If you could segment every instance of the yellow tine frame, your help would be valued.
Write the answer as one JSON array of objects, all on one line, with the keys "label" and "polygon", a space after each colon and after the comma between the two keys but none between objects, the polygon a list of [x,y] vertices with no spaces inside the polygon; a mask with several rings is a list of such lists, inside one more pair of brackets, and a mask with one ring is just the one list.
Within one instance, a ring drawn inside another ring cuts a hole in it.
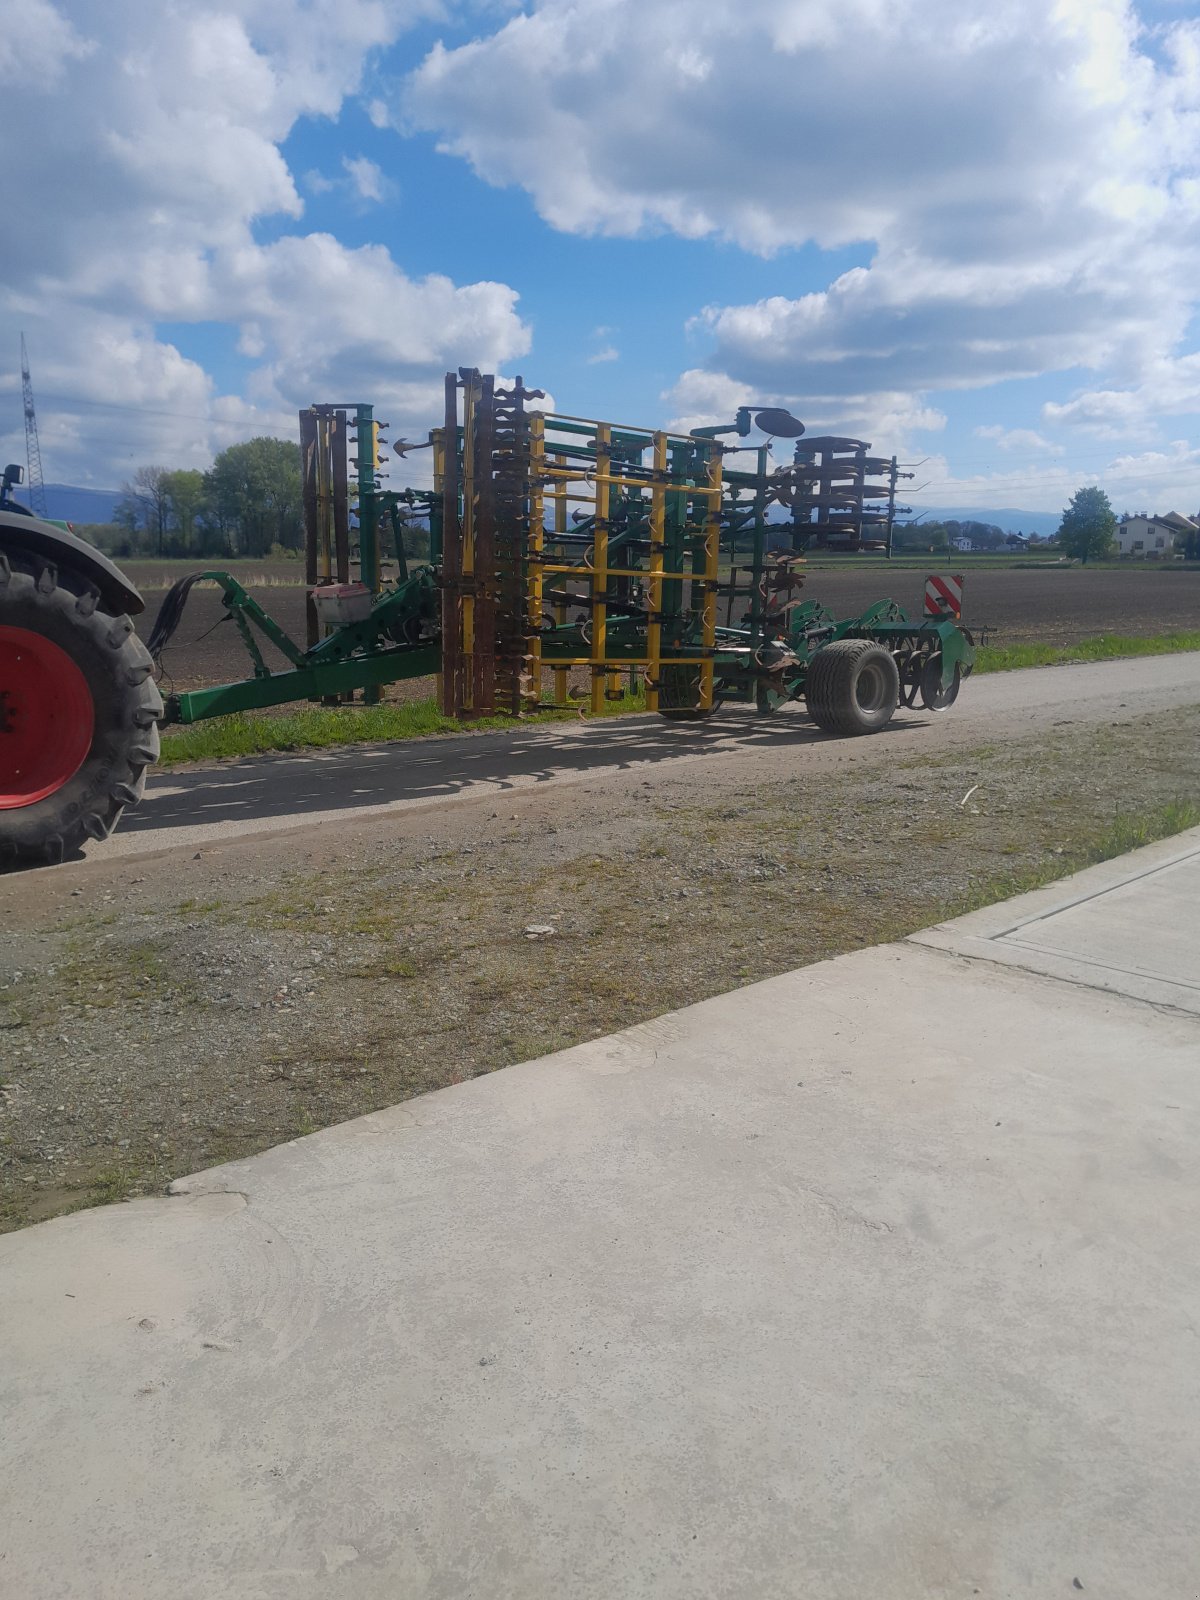
[{"label": "yellow tine frame", "polygon": [[[566,483],[575,482],[631,488],[653,489],[660,486],[668,493],[682,494],[690,497],[721,496],[720,486],[670,483],[660,484],[653,478],[641,478],[630,475],[593,473],[589,471],[571,471],[560,473],[552,468],[544,468],[545,476]],[[589,502],[594,498],[589,495],[568,497]]]},{"label": "yellow tine frame", "polygon": [[[565,534],[568,527],[567,496],[565,484],[554,484],[551,491],[554,508],[554,530],[556,534]],[[555,692],[555,700],[558,705],[568,704],[568,672],[564,669],[556,668],[554,672]],[[560,626],[566,619],[566,605],[556,600],[553,610],[554,622]],[[553,458],[559,464],[564,460],[560,455]],[[544,447],[544,427],[543,429],[543,449]]]},{"label": "yellow tine frame", "polygon": [[661,661],[661,626],[660,617],[663,595],[665,545],[666,475],[668,455],[668,435],[661,430],[653,434],[653,463],[656,480],[651,486],[650,553],[647,589],[647,604],[650,615],[646,635],[646,702],[648,711],[658,711],[658,683]]},{"label": "yellow tine frame", "polygon": [[530,418],[530,449],[527,608],[530,647],[528,699],[534,706],[540,701],[542,676],[541,657],[541,639],[544,569],[541,558],[544,546],[544,521],[543,476],[545,449],[544,417],[535,412]]},{"label": "yellow tine frame", "polygon": [[[608,555],[610,492],[611,479],[607,473],[597,473],[595,480],[595,528],[593,544],[591,639],[591,708],[594,713],[602,712],[605,704],[605,664],[607,640],[607,609],[605,601],[608,583]],[[607,465],[611,450],[611,428],[606,424],[599,424],[596,430],[596,445],[597,461]]]},{"label": "yellow tine frame", "polygon": [[714,666],[713,655],[716,640],[717,594],[719,559],[719,512],[722,490],[722,458],[720,449],[713,447],[708,460],[708,510],[705,522],[705,588],[702,615],[702,642],[706,656],[701,666],[700,705],[703,710],[712,709],[714,689]]},{"label": "yellow tine frame", "polygon": [[472,590],[475,567],[475,434],[476,412],[480,389],[478,378],[474,374],[463,384],[463,510],[461,563],[462,595],[463,675],[462,689],[463,709],[468,711],[474,708],[475,602]]},{"label": "yellow tine frame", "polygon": [[[445,470],[445,428],[437,428],[430,431],[432,450],[433,490],[439,498],[443,493]],[[435,697],[439,710],[442,706],[443,684],[443,675],[440,670],[435,676]]]},{"label": "yellow tine frame", "polygon": [[330,439],[331,420],[327,415],[317,414],[316,484],[317,578],[318,583],[329,583],[332,576],[332,548],[333,506]]}]

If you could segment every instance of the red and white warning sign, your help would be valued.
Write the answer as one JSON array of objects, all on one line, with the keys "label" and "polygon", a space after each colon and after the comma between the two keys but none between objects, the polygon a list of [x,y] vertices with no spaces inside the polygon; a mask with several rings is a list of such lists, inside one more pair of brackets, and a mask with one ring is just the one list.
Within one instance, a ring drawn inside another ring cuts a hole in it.
[{"label": "red and white warning sign", "polygon": [[924,615],[928,617],[941,617],[950,616],[960,620],[962,612],[963,575],[948,576],[928,575],[925,582],[924,599]]}]

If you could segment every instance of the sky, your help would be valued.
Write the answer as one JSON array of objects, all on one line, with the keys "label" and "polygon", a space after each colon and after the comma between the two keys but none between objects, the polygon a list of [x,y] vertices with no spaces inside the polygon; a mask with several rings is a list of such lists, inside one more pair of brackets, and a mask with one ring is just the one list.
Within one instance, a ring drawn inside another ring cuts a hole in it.
[{"label": "sky", "polygon": [[[421,438],[438,420],[443,372],[464,365],[526,378],[568,413],[673,428],[728,421],[740,403],[783,404],[816,432],[851,433],[915,466],[913,504],[1061,510],[1079,486],[1098,482],[1119,510],[1200,510],[1200,22],[1189,0],[465,0],[0,0],[0,260],[0,457],[25,461],[18,344],[28,341],[46,481],[115,489],[143,464],[205,467],[224,445],[262,433],[295,438],[297,409],[312,402],[372,400],[396,437]],[[394,462],[388,483],[414,482],[421,468]]]}]

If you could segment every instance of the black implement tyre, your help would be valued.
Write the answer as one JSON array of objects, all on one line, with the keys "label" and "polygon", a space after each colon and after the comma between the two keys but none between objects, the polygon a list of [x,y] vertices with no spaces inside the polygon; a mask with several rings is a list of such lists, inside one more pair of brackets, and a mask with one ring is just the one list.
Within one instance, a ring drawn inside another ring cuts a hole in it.
[{"label": "black implement tyre", "polygon": [[55,863],[78,853],[87,840],[107,837],[125,808],[141,799],[146,767],[157,759],[162,699],[152,678],[153,664],[127,616],[105,612],[92,583],[16,550],[10,561],[0,552],[0,867]]},{"label": "black implement tyre", "polygon": [[879,731],[891,721],[899,700],[899,674],[894,658],[885,648],[869,640],[848,639],[831,642],[816,651],[808,670],[804,691],[810,716],[824,732],[841,735],[860,735]]},{"label": "black implement tyre", "polygon": [[920,693],[923,706],[928,710],[937,711],[949,708],[957,699],[961,683],[961,670],[956,666],[950,685],[943,689],[941,680],[942,658],[940,652],[928,656],[922,667],[920,677]]},{"label": "black implement tyre", "polygon": [[698,720],[711,716],[711,708],[706,709],[699,706],[700,692],[700,670],[693,666],[681,666],[661,665],[659,673],[659,694],[658,709],[659,715],[670,720]]}]

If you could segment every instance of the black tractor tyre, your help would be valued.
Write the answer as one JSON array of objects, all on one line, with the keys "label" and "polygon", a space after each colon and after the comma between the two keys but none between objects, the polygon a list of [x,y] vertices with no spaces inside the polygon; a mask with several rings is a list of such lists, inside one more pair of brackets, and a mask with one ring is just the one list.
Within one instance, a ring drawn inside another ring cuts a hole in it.
[{"label": "black tractor tyre", "polygon": [[[106,612],[91,581],[17,551],[10,560],[0,552],[0,634],[10,683],[0,682],[0,868],[57,863],[78,853],[87,841],[107,838],[124,810],[142,798],[146,768],[157,760],[162,699],[152,677],[153,663],[128,616]],[[22,767],[4,750],[6,737],[21,739],[24,718],[24,750],[42,737],[36,719],[48,704],[55,710],[45,734],[48,794],[23,788]],[[52,671],[23,677],[30,652],[21,650],[22,640],[42,651]],[[67,753],[56,767],[54,751],[76,741],[81,759]],[[57,662],[66,694],[60,701],[53,669]],[[85,715],[90,701],[90,743]]]},{"label": "black tractor tyre", "polygon": [[712,708],[703,708],[698,703],[700,696],[700,670],[692,666],[660,665],[658,682],[658,714],[668,720],[683,721],[700,720],[712,715]]},{"label": "black tractor tyre", "polygon": [[851,639],[834,641],[819,649],[810,663],[804,687],[809,714],[823,731],[838,735],[863,735],[879,731],[890,722],[898,705],[900,686],[898,667],[891,653],[871,640]]}]

